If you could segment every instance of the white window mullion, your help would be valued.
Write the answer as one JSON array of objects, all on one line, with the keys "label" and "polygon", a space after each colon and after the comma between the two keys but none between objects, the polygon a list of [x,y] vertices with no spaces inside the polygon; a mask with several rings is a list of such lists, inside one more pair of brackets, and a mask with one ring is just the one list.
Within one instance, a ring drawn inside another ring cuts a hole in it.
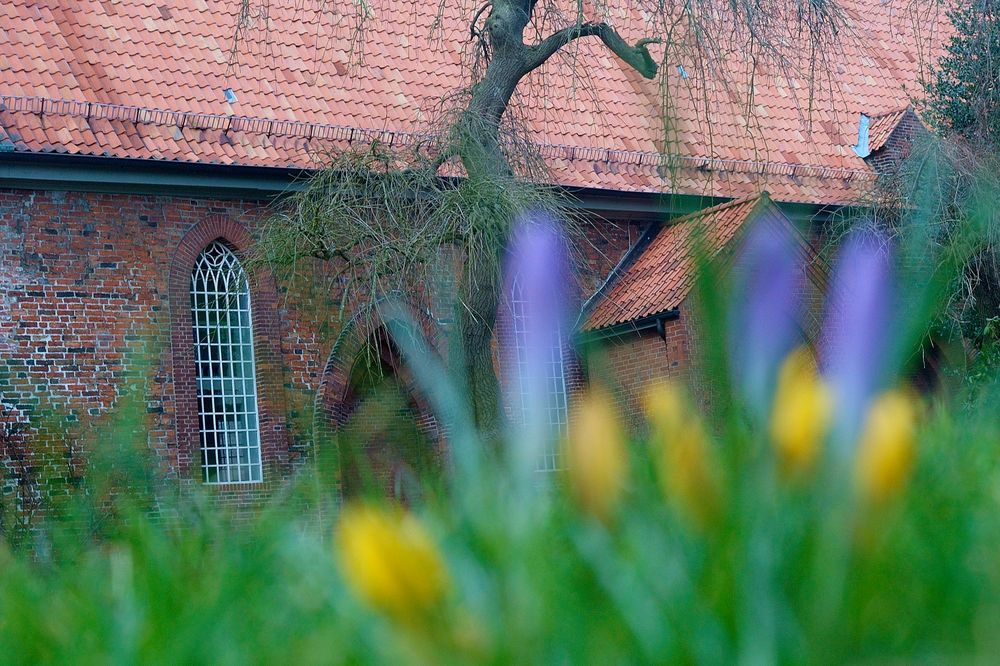
[{"label": "white window mullion", "polygon": [[191,290],[202,456],[203,479],[207,483],[254,483],[262,480],[251,310],[247,277],[235,255],[223,243],[216,241],[209,245],[198,258],[192,276]]}]

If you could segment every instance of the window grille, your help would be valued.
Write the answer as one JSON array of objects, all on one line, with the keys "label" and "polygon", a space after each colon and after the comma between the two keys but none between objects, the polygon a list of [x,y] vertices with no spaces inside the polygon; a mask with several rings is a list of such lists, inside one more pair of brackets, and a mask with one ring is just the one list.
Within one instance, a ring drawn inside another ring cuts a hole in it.
[{"label": "window grille", "polygon": [[246,274],[236,256],[221,242],[215,241],[206,248],[197,259],[192,275],[191,296],[196,362],[203,477],[206,483],[244,483],[261,482],[262,475],[249,286]]},{"label": "window grille", "polygon": [[[538,462],[537,471],[544,472],[558,471],[562,466],[559,441],[566,433],[568,426],[568,404],[565,374],[565,347],[562,330],[557,328],[550,339],[546,353],[546,415],[551,434]],[[519,277],[512,280],[510,305],[512,316],[517,373],[519,378],[521,418],[524,419],[532,402],[540,398],[529,394],[530,388],[527,384],[528,362],[528,305]]]}]

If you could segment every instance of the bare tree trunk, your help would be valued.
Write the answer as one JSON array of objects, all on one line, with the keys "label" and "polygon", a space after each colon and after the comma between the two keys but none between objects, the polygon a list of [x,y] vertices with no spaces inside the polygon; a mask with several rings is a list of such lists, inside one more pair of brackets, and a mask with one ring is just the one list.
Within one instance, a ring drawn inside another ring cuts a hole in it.
[{"label": "bare tree trunk", "polygon": [[[500,124],[518,84],[529,73],[543,64],[563,46],[580,37],[597,36],[615,53],[647,78],[654,78],[657,68],[645,45],[660,41],[646,38],[631,47],[606,23],[583,23],[558,31],[536,45],[525,45],[524,33],[538,0],[494,0],[483,34],[490,58],[483,78],[472,87],[470,103],[462,116],[458,127],[459,155],[472,186],[482,185],[500,192],[509,184],[514,185],[514,174],[501,146]],[[500,410],[500,388],[492,358],[492,341],[501,294],[501,276],[497,270],[488,270],[467,261],[461,283],[463,307],[460,319],[461,337],[466,349],[466,373],[474,415],[477,423],[487,436],[498,435],[502,418]],[[495,229],[510,230],[513,220],[506,220],[501,225],[481,225],[473,231],[482,237],[467,239],[469,244],[478,248],[492,266],[498,266],[507,240],[507,233],[496,233]]]},{"label": "bare tree trunk", "polygon": [[[518,84],[526,73],[523,36],[534,3],[508,0],[497,0],[487,21],[485,35],[492,56],[482,79],[473,86],[469,103],[458,126],[459,154],[472,186],[481,186],[500,192],[508,180],[513,184],[513,173],[500,145],[500,123]],[[488,260],[481,265],[466,261],[461,282],[463,307],[460,318],[461,336],[466,352],[466,374],[473,411],[477,424],[488,438],[498,436],[503,418],[500,409],[500,387],[492,357],[492,342],[502,286],[500,272],[483,266],[499,266],[507,238],[502,234],[496,234],[493,229],[509,229],[512,221],[506,219],[506,224],[482,226],[473,229],[482,237],[468,239],[470,245],[479,247]]]},{"label": "bare tree trunk", "polygon": [[465,352],[465,372],[473,414],[477,424],[487,439],[493,439],[501,433],[502,415],[500,409],[500,388],[492,356],[492,339],[499,300],[500,286],[495,274],[475,275],[469,268],[467,263],[462,279],[463,305],[459,321],[462,342]]},{"label": "bare tree trunk", "polygon": [[[524,34],[539,0],[488,0],[473,19],[472,35],[479,38],[488,61],[482,78],[471,87],[468,103],[452,129],[445,151],[417,167],[394,171],[392,158],[384,159],[384,147],[375,142],[367,152],[346,157],[343,174],[335,164],[296,198],[292,217],[297,221],[289,232],[281,219],[274,226],[274,249],[297,257],[302,250],[300,232],[306,235],[308,254],[326,260],[337,258],[345,264],[335,279],[356,283],[370,298],[414,286],[405,282],[409,270],[433,260],[441,246],[464,245],[465,259],[460,279],[459,340],[465,352],[459,373],[464,375],[475,422],[490,439],[500,435],[502,419],[499,383],[493,360],[493,339],[502,289],[501,264],[517,207],[530,199],[508,162],[501,122],[520,81],[574,39],[597,35],[607,47],[647,77],[655,74],[656,66],[646,49],[647,39],[631,47],[608,24],[579,21],[534,44],[524,44]],[[421,210],[406,203],[413,192],[436,187],[440,166],[457,154],[468,176],[461,186],[472,196],[458,207],[468,217],[455,221],[450,210],[430,231],[419,229],[412,240],[382,224],[389,220],[421,219]],[[384,213],[387,219],[373,221],[368,217]],[[383,178],[387,165],[395,179]],[[488,9],[489,14],[481,28],[478,22]]]}]

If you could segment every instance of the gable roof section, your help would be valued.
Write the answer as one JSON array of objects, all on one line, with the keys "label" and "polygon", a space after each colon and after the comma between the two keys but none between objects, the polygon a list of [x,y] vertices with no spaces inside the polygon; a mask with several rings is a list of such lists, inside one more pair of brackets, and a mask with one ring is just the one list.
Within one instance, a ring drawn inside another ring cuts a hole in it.
[{"label": "gable roof section", "polygon": [[[612,273],[607,283],[591,299],[584,313],[582,331],[593,331],[638,321],[677,310],[690,293],[695,281],[695,253],[699,242],[704,243],[702,250],[710,257],[718,256],[749,224],[762,223],[765,219],[795,228],[765,191],[757,196],[736,200],[705,209],[660,226],[651,227]],[[795,230],[803,249],[808,247],[807,241]]]},{"label": "gable roof section", "polygon": [[872,117],[869,132],[869,150],[874,153],[884,148],[898,127],[908,116],[922,127],[923,123],[909,105],[900,109]]},{"label": "gable roof section", "polygon": [[[271,1],[267,29],[249,36],[236,69],[229,66],[238,3],[230,0],[81,0],[73,4],[10,0],[0,4],[0,123],[15,151],[295,168],[320,167],[328,150],[373,136],[401,142],[424,129],[444,100],[468,81],[461,47],[468,39],[467,1],[445,0],[442,16],[426,0],[373,0],[362,66],[352,64],[345,53],[352,26],[329,27],[309,3]],[[838,0],[845,22],[840,41],[827,57],[829,73],[811,89],[806,80],[758,73],[753,80],[720,82],[688,62],[684,77],[672,62],[666,69],[673,139],[665,145],[658,83],[643,80],[595,40],[582,40],[574,57],[581,65],[579,78],[558,58],[522,83],[521,112],[558,185],[638,192],[673,192],[726,198],[750,196],[766,187],[777,200],[828,203],[850,202],[869,187],[874,172],[849,149],[856,135],[855,118],[864,109],[901,107],[918,88],[920,69],[945,35],[943,12],[916,22],[909,12],[913,0],[888,0],[874,5],[857,0]],[[630,38],[655,32],[639,9],[624,4],[614,23]],[[718,70],[747,71],[741,55],[732,53]],[[235,94],[236,102],[226,100],[227,87]]]},{"label": "gable roof section", "polygon": [[650,229],[631,251],[621,267],[612,274],[602,294],[598,294],[595,302],[586,315],[583,330],[594,330],[638,320],[677,309],[692,288],[694,280],[694,252],[696,248],[698,229],[704,230],[704,250],[713,255],[732,240],[738,229],[768,201],[765,194],[717,205]]}]

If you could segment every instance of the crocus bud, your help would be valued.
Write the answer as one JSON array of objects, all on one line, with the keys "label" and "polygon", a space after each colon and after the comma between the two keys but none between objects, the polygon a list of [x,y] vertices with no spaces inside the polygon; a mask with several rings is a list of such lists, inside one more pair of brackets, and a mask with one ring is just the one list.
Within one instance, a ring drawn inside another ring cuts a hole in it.
[{"label": "crocus bud", "polygon": [[789,228],[778,220],[772,208],[753,225],[737,255],[733,269],[735,281],[731,300],[729,330],[729,352],[734,378],[756,418],[765,421],[778,366],[795,345],[799,335],[797,323],[801,308],[799,286],[803,279],[803,268],[798,244]]},{"label": "crocus bud", "polygon": [[721,507],[721,496],[716,463],[701,419],[678,385],[668,382],[655,385],[646,394],[645,403],[646,415],[652,426],[653,445],[656,452],[659,481],[666,498],[679,512],[699,527],[706,527],[718,514]]},{"label": "crocus bud", "polygon": [[403,623],[412,624],[428,617],[431,611],[441,604],[450,586],[450,579],[443,559],[434,542],[416,517],[402,509],[384,509],[363,505],[354,505],[344,509],[336,528],[335,549],[345,580],[357,596],[374,608]]},{"label": "crocus bud", "polygon": [[909,480],[915,460],[915,450],[917,409],[914,399],[902,391],[894,390],[883,393],[873,401],[869,409],[864,429],[858,445],[855,462],[855,479],[859,493],[865,500],[875,503],[883,502],[901,493]]},{"label": "crocus bud", "polygon": [[782,472],[787,476],[798,476],[812,469],[821,451],[823,441],[829,431],[833,409],[833,399],[830,391],[818,375],[815,359],[807,347],[801,347],[790,353],[780,368],[772,409],[770,428],[772,439]]},{"label": "crocus bud", "polygon": [[612,518],[621,498],[627,480],[628,460],[624,435],[612,395],[602,388],[595,387],[584,395],[574,406],[568,437],[565,441],[564,452],[571,492],[579,507],[586,513],[604,522],[608,522]]},{"label": "crocus bud", "polygon": [[887,359],[891,357],[891,335],[896,319],[892,245],[881,234],[856,232],[849,237],[840,253],[835,278],[831,286],[822,340],[824,351],[824,374],[833,394],[837,412],[831,439],[834,449],[842,460],[847,460],[862,428],[866,409],[887,377]]}]

